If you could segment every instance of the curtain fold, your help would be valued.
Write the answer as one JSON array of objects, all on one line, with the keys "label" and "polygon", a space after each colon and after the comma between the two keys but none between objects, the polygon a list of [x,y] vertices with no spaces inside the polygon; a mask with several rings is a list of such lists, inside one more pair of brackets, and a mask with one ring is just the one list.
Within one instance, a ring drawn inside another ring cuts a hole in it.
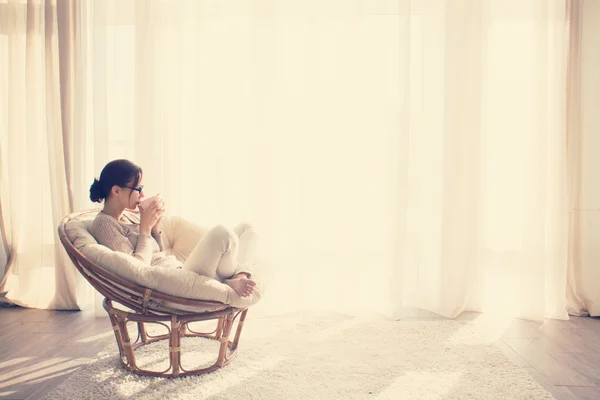
[{"label": "curtain fold", "polygon": [[568,277],[567,296],[569,312],[577,315],[584,314],[585,306],[578,289],[577,268],[582,262],[578,253],[578,245],[581,241],[579,233],[579,222],[575,210],[580,202],[581,170],[579,161],[581,157],[581,131],[580,127],[581,111],[581,44],[582,4],[578,1],[569,1],[569,38],[570,44],[568,66],[568,78],[567,94],[568,98],[567,121],[567,146],[568,162],[566,167],[568,172],[569,206],[569,220],[570,224]]},{"label": "curtain fold", "polygon": [[66,254],[56,235],[56,229],[63,217],[74,209],[72,178],[74,167],[71,161],[73,156],[72,142],[76,125],[74,92],[78,76],[76,47],[79,40],[79,0],[30,0],[26,1],[7,1],[2,11],[2,52],[5,56],[1,65],[6,87],[0,89],[5,95],[2,99],[2,125],[8,129],[3,129],[2,164],[3,173],[1,183],[2,223],[9,249],[9,262],[0,286],[0,291],[7,291],[6,300],[22,306],[55,309],[76,309],[88,306],[93,298],[93,292],[79,275]]},{"label": "curtain fold", "polygon": [[600,315],[600,291],[598,285],[600,281],[600,271],[597,266],[600,259],[597,243],[600,236],[600,193],[597,189],[596,178],[598,167],[597,149],[600,144],[597,133],[600,120],[596,111],[599,98],[600,81],[597,74],[597,66],[600,61],[597,50],[599,43],[600,4],[589,1],[571,1],[570,29],[572,40],[569,69],[569,129],[568,134],[570,175],[569,180],[572,201],[569,208],[570,226],[570,250],[568,284],[568,311],[575,315]]}]

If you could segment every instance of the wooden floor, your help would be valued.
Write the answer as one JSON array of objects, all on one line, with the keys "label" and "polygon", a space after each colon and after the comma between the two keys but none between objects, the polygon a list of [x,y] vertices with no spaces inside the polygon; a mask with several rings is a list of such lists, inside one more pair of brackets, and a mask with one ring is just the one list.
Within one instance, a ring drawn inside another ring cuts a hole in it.
[{"label": "wooden floor", "polygon": [[[114,344],[114,336],[107,318],[97,318],[90,312],[49,311],[0,307],[0,399],[39,399],[73,373],[108,344]],[[496,343],[511,360],[530,374],[559,400],[584,399],[600,400],[600,319],[571,317],[569,321],[549,320],[543,323],[515,319],[509,322]],[[402,319],[436,320],[442,317],[419,310],[407,310]],[[478,313],[464,313],[457,319],[473,319],[479,317]]]}]

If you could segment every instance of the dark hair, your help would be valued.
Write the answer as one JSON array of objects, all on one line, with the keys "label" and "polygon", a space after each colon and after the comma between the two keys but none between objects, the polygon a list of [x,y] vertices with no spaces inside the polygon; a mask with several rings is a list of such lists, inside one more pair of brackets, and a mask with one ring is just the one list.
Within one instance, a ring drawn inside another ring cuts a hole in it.
[{"label": "dark hair", "polygon": [[93,202],[100,202],[108,197],[113,186],[125,187],[129,186],[136,187],[142,175],[142,168],[128,160],[124,159],[120,159],[109,162],[103,169],[99,179],[94,179],[94,181],[90,188],[90,200]]}]

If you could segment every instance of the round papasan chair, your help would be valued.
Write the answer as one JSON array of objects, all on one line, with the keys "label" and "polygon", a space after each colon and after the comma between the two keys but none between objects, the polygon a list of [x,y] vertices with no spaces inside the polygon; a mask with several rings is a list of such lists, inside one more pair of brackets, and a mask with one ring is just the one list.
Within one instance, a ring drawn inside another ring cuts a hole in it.
[{"label": "round papasan chair", "polygon": [[[257,303],[261,298],[263,287],[259,280],[253,293],[247,297],[240,297],[229,286],[190,271],[151,266],[128,254],[113,251],[99,244],[88,230],[99,209],[95,209],[70,214],[64,218],[58,229],[60,240],[77,269],[98,292],[104,296],[103,306],[109,316],[115,335],[121,362],[126,369],[136,374],[172,378],[208,373],[225,366],[236,356],[240,336],[249,307]],[[165,216],[160,224],[166,252],[184,261],[205,232],[202,228],[180,217]],[[182,337],[200,337],[217,340],[220,344],[216,362],[208,367],[186,370],[182,367],[181,360],[184,353],[181,344]],[[145,370],[136,364],[135,350],[141,346],[162,340],[169,340],[169,368],[163,371]],[[214,320],[217,327],[211,332],[196,332],[188,325],[192,322]],[[152,336],[147,332],[146,324],[159,324],[166,328],[167,334]],[[137,327],[137,338],[133,342],[127,327],[128,322],[133,322]],[[237,327],[233,339],[229,339],[237,320]]]}]

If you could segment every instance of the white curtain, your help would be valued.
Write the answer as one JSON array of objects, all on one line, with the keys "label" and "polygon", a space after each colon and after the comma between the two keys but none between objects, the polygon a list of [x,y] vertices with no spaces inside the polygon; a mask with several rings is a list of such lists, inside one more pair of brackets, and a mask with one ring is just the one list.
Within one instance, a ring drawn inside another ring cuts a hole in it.
[{"label": "white curtain", "polygon": [[87,307],[93,300],[93,290],[77,272],[59,242],[56,230],[62,218],[80,204],[79,195],[73,192],[73,179],[79,176],[82,155],[74,153],[79,145],[83,111],[76,99],[81,95],[82,65],[78,55],[81,46],[79,1],[75,0],[0,0],[0,228],[8,259],[6,273],[0,283],[0,292],[6,292],[5,301],[23,306],[56,309],[75,309]]},{"label": "white curtain", "polygon": [[531,318],[565,318],[568,231],[566,185],[566,71],[568,48],[566,1],[529,0],[281,1],[100,1],[86,3],[89,27],[88,133],[95,174],[112,158],[127,157],[143,166],[147,194],[163,193],[170,211],[206,225],[251,220],[261,233],[261,275],[270,287],[263,307],[282,312],[304,307],[323,307],[353,313],[377,311],[392,314],[402,306],[417,306],[452,318],[464,310],[481,310]]},{"label": "white curtain", "polygon": [[[72,129],[59,137],[72,139],[65,148],[67,187],[50,191],[63,175],[53,169],[61,157],[44,149],[49,133],[47,107],[57,102],[55,92],[16,79],[0,80],[0,85],[16,85],[0,110],[2,133],[2,220],[17,254],[27,254],[23,246],[41,250],[40,231],[53,243],[58,214],[93,206],[87,199],[89,186],[108,160],[125,157],[143,166],[146,194],[162,193],[170,211],[204,225],[251,220],[262,235],[259,275],[269,287],[261,309],[270,312],[287,312],[306,307],[328,308],[349,313],[380,312],[393,316],[403,306],[419,307],[452,318],[464,310],[488,311],[529,318],[565,318],[568,241],[566,173],[566,72],[568,49],[567,0],[310,0],[232,1],[202,0],[98,0],[82,2],[73,68],[86,78],[73,85]],[[47,70],[27,59],[28,80]],[[41,284],[40,275],[19,286],[33,293]],[[39,274],[44,263],[24,259],[20,264]],[[12,124],[18,114],[20,123],[45,124],[30,132]],[[20,78],[8,65],[21,65],[15,55],[0,67]],[[2,54],[16,51],[3,34]],[[14,270],[7,278],[24,281],[23,272]],[[38,200],[45,194],[52,196],[50,203]],[[23,1],[10,1],[13,8]]]},{"label": "white curtain", "polygon": [[600,159],[598,159],[600,115],[596,109],[600,98],[600,77],[597,72],[600,61],[600,3],[593,1],[573,1],[570,21],[571,41],[569,72],[570,83],[569,88],[569,166],[570,172],[569,187],[572,199],[569,211],[571,227],[569,254],[568,309],[570,314],[600,316],[600,250],[598,243],[600,236],[600,192],[597,182],[597,175],[600,168]]}]

